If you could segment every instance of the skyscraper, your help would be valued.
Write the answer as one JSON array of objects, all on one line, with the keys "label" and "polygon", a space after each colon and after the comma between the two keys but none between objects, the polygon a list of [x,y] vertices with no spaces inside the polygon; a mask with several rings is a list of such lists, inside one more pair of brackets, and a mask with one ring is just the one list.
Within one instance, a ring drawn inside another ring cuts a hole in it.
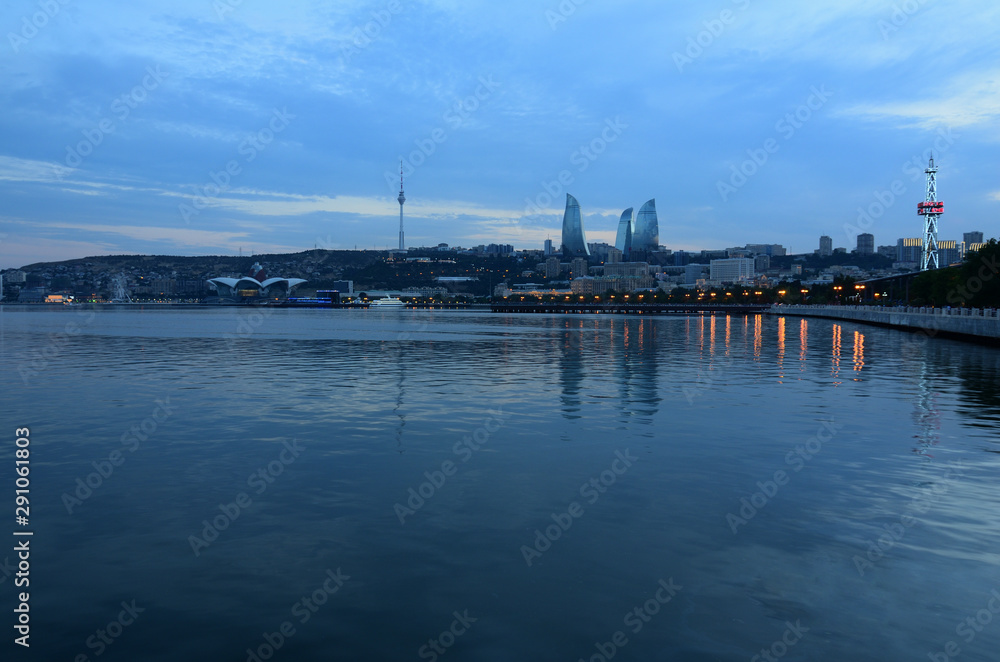
[{"label": "skyscraper", "polygon": [[625,260],[629,259],[631,251],[633,236],[633,208],[628,208],[622,213],[618,227],[615,248],[621,251],[622,255]]},{"label": "skyscraper", "polygon": [[567,193],[567,198],[562,229],[562,240],[561,251],[565,257],[589,257],[589,251],[586,241],[579,203],[576,198]]},{"label": "skyscraper", "polygon": [[632,250],[654,251],[659,249],[659,241],[658,220],[655,205],[655,199],[651,199],[642,206],[636,218],[631,247]]},{"label": "skyscraper", "polygon": [[833,245],[832,238],[824,235],[820,237],[819,244],[819,255],[822,257],[831,256],[833,253]]},{"label": "skyscraper", "polygon": [[963,233],[963,242],[968,246],[974,244],[979,244],[984,242],[984,233],[980,231],[975,231],[971,232]]},{"label": "skyscraper", "polygon": [[872,255],[875,250],[874,236],[870,233],[861,233],[857,235],[857,246],[856,251],[858,255]]}]

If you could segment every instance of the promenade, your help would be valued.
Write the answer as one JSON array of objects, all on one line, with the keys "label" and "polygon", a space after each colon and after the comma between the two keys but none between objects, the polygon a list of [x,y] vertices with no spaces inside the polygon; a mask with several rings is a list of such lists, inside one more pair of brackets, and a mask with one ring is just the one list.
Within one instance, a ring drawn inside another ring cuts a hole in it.
[{"label": "promenade", "polygon": [[851,306],[774,305],[768,310],[771,314],[802,317],[816,317],[859,322],[914,331],[921,331],[931,336],[937,335],[960,338],[1000,342],[1000,314],[997,309],[909,307]]}]

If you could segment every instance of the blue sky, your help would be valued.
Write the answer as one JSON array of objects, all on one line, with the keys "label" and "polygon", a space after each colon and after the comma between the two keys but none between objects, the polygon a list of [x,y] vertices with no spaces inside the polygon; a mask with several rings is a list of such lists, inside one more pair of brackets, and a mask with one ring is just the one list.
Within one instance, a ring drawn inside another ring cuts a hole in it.
[{"label": "blue sky", "polygon": [[[406,160],[407,245],[512,243],[518,248],[540,248],[547,235],[558,243],[566,192],[580,199],[589,241],[613,241],[621,210],[657,198],[661,243],[672,249],[720,248],[751,243],[783,243],[797,253],[816,248],[821,233],[852,249],[858,227],[885,244],[922,231],[915,204],[923,199],[925,157],[934,148],[946,212],[941,221],[942,240],[976,229],[997,237],[1000,220],[1000,42],[996,38],[1000,9],[994,0],[866,0],[669,2],[590,0],[481,2],[452,0],[298,3],[228,0],[122,3],[39,0],[5,2],[0,45],[0,268],[98,254],[228,254],[330,248],[387,248],[397,243],[399,158]],[[873,213],[859,227],[859,208]]]}]

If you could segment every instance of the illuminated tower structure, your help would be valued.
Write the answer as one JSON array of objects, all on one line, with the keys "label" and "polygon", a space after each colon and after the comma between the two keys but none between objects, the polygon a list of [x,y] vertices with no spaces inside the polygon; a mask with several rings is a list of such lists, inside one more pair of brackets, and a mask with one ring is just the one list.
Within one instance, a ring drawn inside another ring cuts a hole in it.
[{"label": "illuminated tower structure", "polygon": [[918,204],[918,215],[924,216],[924,226],[921,265],[921,271],[939,268],[938,239],[938,220],[944,209],[944,203],[937,200],[936,181],[936,174],[938,170],[934,163],[933,156],[930,156],[928,167],[925,171],[927,177],[925,201]]},{"label": "illuminated tower structure", "polygon": [[401,160],[400,173],[400,191],[397,199],[400,206],[399,240],[399,251],[405,251],[403,218],[403,206],[406,199],[403,190],[403,165]]}]

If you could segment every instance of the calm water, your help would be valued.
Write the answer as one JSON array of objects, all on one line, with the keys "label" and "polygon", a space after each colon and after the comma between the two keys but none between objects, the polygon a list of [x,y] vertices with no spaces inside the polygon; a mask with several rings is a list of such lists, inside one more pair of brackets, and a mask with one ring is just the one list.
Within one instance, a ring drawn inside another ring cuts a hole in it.
[{"label": "calm water", "polygon": [[[487,313],[383,311],[277,311],[261,316],[233,310],[46,310],[1,309],[4,463],[12,467],[14,428],[28,425],[32,441],[31,657],[40,660],[503,660],[749,660],[763,649],[786,660],[926,660],[952,642],[961,660],[995,660],[1000,640],[1000,562],[1000,350],[857,325],[767,317],[630,319],[607,316],[504,316]],[[0,571],[5,631],[12,638],[13,580]]]}]

